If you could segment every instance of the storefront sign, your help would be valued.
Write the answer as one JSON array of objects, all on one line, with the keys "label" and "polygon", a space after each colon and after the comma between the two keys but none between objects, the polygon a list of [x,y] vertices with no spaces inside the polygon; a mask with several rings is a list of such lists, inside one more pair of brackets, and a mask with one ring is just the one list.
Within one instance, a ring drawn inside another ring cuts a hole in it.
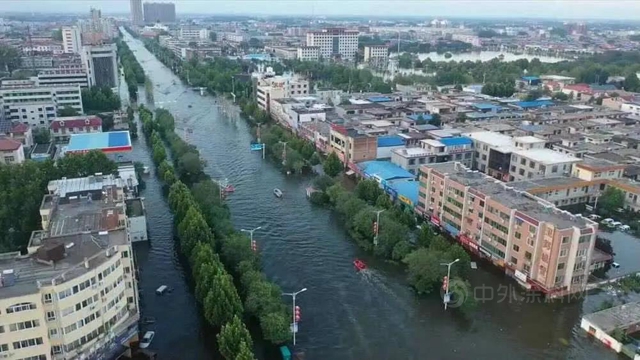
[{"label": "storefront sign", "polygon": [[525,274],[518,270],[517,271],[516,269],[514,274],[516,278],[524,283],[528,282],[527,281],[527,276]]},{"label": "storefront sign", "polygon": [[432,215],[430,219],[431,223],[437,226],[440,226],[440,220],[437,216],[433,215]]},{"label": "storefront sign", "polygon": [[398,197],[399,201],[400,201],[410,206],[413,206],[413,202],[408,198],[406,196],[400,195]]}]

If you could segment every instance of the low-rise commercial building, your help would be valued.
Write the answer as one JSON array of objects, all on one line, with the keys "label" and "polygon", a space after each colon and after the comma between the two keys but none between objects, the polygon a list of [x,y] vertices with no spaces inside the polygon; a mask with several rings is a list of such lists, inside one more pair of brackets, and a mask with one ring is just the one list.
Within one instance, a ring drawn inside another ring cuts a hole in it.
[{"label": "low-rise commercial building", "polygon": [[457,161],[468,167],[472,167],[474,151],[472,142],[469,138],[463,137],[455,138],[444,138],[440,140],[426,139],[419,141],[419,147],[415,148],[406,148],[396,149],[392,151],[391,162],[398,165],[413,174],[418,174],[418,170],[422,165],[452,161]]},{"label": "low-rise commercial building", "polygon": [[385,63],[388,59],[388,55],[389,51],[387,45],[373,45],[369,46],[364,46],[364,62],[370,62]]},{"label": "low-rise commercial building", "polygon": [[59,117],[52,121],[50,128],[51,141],[58,144],[63,143],[68,143],[72,134],[81,134],[102,132],[102,120],[98,116],[92,115],[87,116]]},{"label": "low-rise commercial building", "polygon": [[318,46],[302,46],[298,48],[297,49],[297,59],[301,61],[319,61],[320,59],[320,47]]},{"label": "low-rise commercial building", "polygon": [[455,237],[468,249],[504,268],[506,273],[514,277],[521,286],[543,292],[550,297],[562,296],[572,293],[584,291],[588,277],[597,229],[597,224],[583,217],[559,210],[552,204],[524,191],[518,191],[508,185],[476,171],[472,171],[458,163],[446,163],[426,165],[421,168],[419,203],[416,209],[433,223]]},{"label": "low-rise commercial building", "polygon": [[23,144],[16,140],[6,137],[0,137],[0,163],[5,164],[19,164],[25,161],[25,157],[24,148]]},{"label": "low-rise commercial building", "polygon": [[33,134],[32,128],[23,123],[19,123],[17,122],[13,123],[7,120],[0,120],[0,136],[4,136],[20,142],[26,148],[30,148],[34,145]]},{"label": "low-rise commercial building", "polygon": [[329,150],[336,153],[342,162],[353,171],[357,171],[356,163],[373,160],[377,159],[378,138],[373,136],[369,136],[353,128],[347,128],[341,125],[331,124],[330,138],[329,145]]},{"label": "low-rise commercial building", "polygon": [[270,108],[270,101],[277,99],[290,98],[304,96],[309,94],[309,84],[308,80],[298,77],[293,77],[273,76],[260,79],[256,88],[256,97],[259,108],[268,112]]}]

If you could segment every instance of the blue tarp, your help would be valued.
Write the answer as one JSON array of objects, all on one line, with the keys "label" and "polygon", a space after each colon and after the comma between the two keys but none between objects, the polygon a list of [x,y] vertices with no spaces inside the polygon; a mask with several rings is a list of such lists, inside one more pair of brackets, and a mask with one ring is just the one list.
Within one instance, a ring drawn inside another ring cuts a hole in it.
[{"label": "blue tarp", "polygon": [[400,180],[388,182],[388,187],[394,190],[398,197],[403,196],[410,200],[412,202],[411,206],[416,206],[418,202],[419,183],[418,181]]},{"label": "blue tarp", "polygon": [[381,179],[385,181],[395,180],[400,179],[415,179],[415,175],[411,174],[406,170],[390,162],[386,161],[377,161],[368,161],[356,164],[361,169],[363,174],[368,177],[377,176]]},{"label": "blue tarp", "polygon": [[524,76],[523,75],[522,80],[529,81],[536,81],[541,79],[537,76]]},{"label": "blue tarp", "polygon": [[377,138],[377,143],[378,147],[384,147],[401,146],[405,143],[403,138],[399,136],[395,135],[390,135],[388,136],[381,136]]},{"label": "blue tarp", "polygon": [[421,116],[423,120],[429,121],[433,119],[433,116],[428,114],[415,114],[407,116],[407,118],[414,121],[418,121]]},{"label": "blue tarp", "polygon": [[373,96],[366,99],[367,100],[374,103],[383,102],[388,102],[392,101],[392,99],[388,97],[384,96]]},{"label": "blue tarp", "polygon": [[476,103],[471,106],[479,110],[485,110],[490,111],[495,109],[496,111],[500,111],[502,108],[500,106],[488,103]]},{"label": "blue tarp", "polygon": [[451,137],[449,138],[443,138],[439,140],[442,143],[446,146],[452,146],[471,145],[473,141],[469,138],[465,137]]}]

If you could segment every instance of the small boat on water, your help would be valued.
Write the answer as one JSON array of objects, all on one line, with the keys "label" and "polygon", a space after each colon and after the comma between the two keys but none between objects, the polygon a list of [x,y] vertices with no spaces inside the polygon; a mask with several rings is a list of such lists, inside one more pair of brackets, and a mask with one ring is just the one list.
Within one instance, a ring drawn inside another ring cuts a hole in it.
[{"label": "small boat on water", "polygon": [[188,108],[192,108],[192,105],[190,104],[189,103]]},{"label": "small boat on water", "polygon": [[144,166],[143,169],[143,174],[148,175],[150,172],[150,168],[148,166]]},{"label": "small boat on water", "polygon": [[353,262],[354,266],[356,267],[357,271],[361,271],[366,269],[367,268],[366,264],[362,261],[358,259],[355,259]]},{"label": "small boat on water", "polygon": [[226,186],[224,190],[226,191],[224,192],[234,192],[235,190],[234,186],[230,184]]},{"label": "small boat on water", "polygon": [[279,198],[281,198],[283,196],[283,192],[280,189],[276,188],[273,191],[274,195]]}]

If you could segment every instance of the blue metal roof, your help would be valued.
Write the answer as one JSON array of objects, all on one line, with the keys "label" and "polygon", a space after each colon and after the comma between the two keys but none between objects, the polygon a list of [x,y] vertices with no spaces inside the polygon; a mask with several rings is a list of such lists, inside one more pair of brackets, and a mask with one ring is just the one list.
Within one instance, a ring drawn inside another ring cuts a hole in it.
[{"label": "blue metal roof", "polygon": [[420,116],[422,116],[422,119],[428,121],[432,120],[433,118],[433,116],[425,113],[426,114],[414,114],[407,116],[407,118],[414,121],[418,121]]},{"label": "blue metal roof", "polygon": [[447,138],[443,138],[438,140],[446,146],[453,146],[470,145],[472,144],[472,140],[470,138],[464,137],[451,137]]},{"label": "blue metal roof", "polygon": [[392,101],[392,99],[388,97],[384,96],[372,96],[366,99],[368,101],[376,103],[379,102],[388,102]]},{"label": "blue metal roof", "polygon": [[519,128],[526,131],[530,131],[533,132],[541,130],[545,128],[541,125],[520,125]]},{"label": "blue metal roof", "polygon": [[489,103],[476,103],[472,105],[475,108],[481,110],[494,110],[492,109],[500,110],[501,108],[500,106]]},{"label": "blue metal roof", "polygon": [[115,131],[111,132],[90,133],[80,134],[71,134],[70,141],[66,149],[68,151],[86,151],[99,149],[107,151],[111,149],[126,148],[130,151],[131,143],[129,131]]},{"label": "blue metal roof", "polygon": [[541,79],[537,76],[524,76],[520,79],[527,81],[534,81],[539,80]]},{"label": "blue metal roof", "polygon": [[400,180],[388,182],[388,186],[394,190],[395,190],[398,196],[403,196],[410,200],[415,207],[418,203],[419,183],[418,181]]},{"label": "blue metal roof", "polygon": [[415,179],[415,176],[399,166],[387,161],[377,161],[369,161],[358,163],[358,165],[364,174],[370,177],[375,175],[385,181],[395,180],[400,179]]},{"label": "blue metal roof", "polygon": [[551,101],[545,100],[537,100],[533,101],[522,101],[515,103],[518,106],[522,108],[532,108],[550,106],[554,105],[555,104]]},{"label": "blue metal roof", "polygon": [[402,137],[395,135],[390,135],[388,136],[382,136],[378,137],[377,141],[378,147],[384,147],[401,146],[405,144],[404,140]]}]

